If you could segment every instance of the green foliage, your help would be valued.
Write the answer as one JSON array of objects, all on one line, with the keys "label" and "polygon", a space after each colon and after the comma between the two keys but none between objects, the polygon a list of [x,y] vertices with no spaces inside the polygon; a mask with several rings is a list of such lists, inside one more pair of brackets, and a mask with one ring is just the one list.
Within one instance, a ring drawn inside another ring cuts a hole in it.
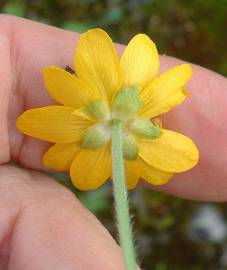
[{"label": "green foliage", "polygon": [[2,11],[4,13],[17,16],[21,16],[21,17],[25,16],[26,12],[26,7],[24,3],[22,2],[24,1],[10,1],[4,5]]},{"label": "green foliage", "polygon": [[227,0],[168,0],[164,1],[156,0],[95,0],[42,0],[38,1],[22,0],[3,0],[1,12],[29,18],[38,21],[42,21],[73,31],[82,32],[92,27],[101,27],[108,31],[116,41],[126,43],[130,37],[139,32],[144,32],[151,36],[156,42],[161,53],[175,56],[198,64],[214,70],[226,75],[227,73],[226,65],[227,53],[226,47],[227,41],[227,36],[226,32],[227,26]]},{"label": "green foliage", "polygon": [[84,32],[91,28],[91,26],[89,24],[76,22],[75,21],[71,21],[65,20],[67,21],[62,22],[60,25],[61,28],[72,31],[77,32]]},{"label": "green foliage", "polygon": [[110,186],[106,185],[101,188],[95,191],[88,192],[84,194],[84,193],[77,194],[81,202],[91,211],[97,214],[98,213],[103,213],[104,211],[108,211],[109,207],[108,200],[108,194],[110,191]]}]

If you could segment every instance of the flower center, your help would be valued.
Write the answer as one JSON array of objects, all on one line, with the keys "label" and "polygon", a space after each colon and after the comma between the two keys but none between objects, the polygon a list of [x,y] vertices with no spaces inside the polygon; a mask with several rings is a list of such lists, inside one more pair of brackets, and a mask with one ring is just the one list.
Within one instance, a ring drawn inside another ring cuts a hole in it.
[{"label": "flower center", "polygon": [[116,119],[123,123],[123,154],[125,159],[130,160],[134,160],[137,158],[139,150],[137,138],[152,139],[159,137],[160,133],[160,129],[158,125],[154,125],[149,119],[143,118],[137,116],[142,106],[142,102],[140,98],[138,89],[133,86],[131,87],[125,87],[118,92],[114,98],[110,107],[104,101],[100,100],[93,101],[84,108],[83,112],[90,117],[95,120],[96,124],[87,129],[83,136],[81,146],[82,148],[97,149],[108,143],[111,139],[111,129],[112,121]]}]

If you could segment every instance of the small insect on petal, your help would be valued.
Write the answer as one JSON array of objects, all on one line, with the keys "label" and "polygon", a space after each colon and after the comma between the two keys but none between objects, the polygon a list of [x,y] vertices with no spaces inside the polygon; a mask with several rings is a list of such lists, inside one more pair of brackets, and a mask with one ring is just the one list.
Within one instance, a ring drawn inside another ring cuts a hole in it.
[{"label": "small insect on petal", "polygon": [[65,69],[65,70],[71,74],[75,74],[75,72],[70,66],[66,66]]}]

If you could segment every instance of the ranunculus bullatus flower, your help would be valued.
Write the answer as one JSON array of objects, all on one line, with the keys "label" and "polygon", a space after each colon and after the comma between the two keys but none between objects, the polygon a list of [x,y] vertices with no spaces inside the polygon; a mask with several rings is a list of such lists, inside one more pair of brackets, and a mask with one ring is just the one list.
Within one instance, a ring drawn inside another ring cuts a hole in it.
[{"label": "ranunculus bullatus flower", "polygon": [[112,173],[111,156],[111,129],[113,121],[121,121],[123,125],[123,154],[125,163],[126,183],[129,188],[133,188],[137,185],[139,178],[155,185],[161,185],[167,183],[174,173],[184,172],[197,164],[199,156],[197,148],[191,139],[179,133],[165,129],[155,123],[152,119],[170,110],[181,103],[187,96],[184,86],[192,75],[192,70],[190,64],[184,64],[176,66],[159,75],[159,56],[155,45],[148,36],[141,34],[136,35],[130,42],[119,59],[116,49],[107,33],[100,29],[92,29],[81,35],[75,54],[74,60],[76,75],[68,72],[58,67],[51,66],[44,69],[44,78],[46,87],[52,97],[62,105],[49,106],[26,111],[17,119],[17,127],[25,134],[43,140],[55,143],[44,155],[43,162],[47,167],[60,171],[70,171],[72,182],[78,188],[84,190],[96,189],[103,184],[106,180],[111,178]]}]

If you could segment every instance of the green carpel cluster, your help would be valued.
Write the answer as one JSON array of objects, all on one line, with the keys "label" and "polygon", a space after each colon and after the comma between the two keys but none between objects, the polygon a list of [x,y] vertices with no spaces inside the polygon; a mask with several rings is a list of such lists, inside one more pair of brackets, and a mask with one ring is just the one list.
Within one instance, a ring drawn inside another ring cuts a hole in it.
[{"label": "green carpel cluster", "polygon": [[108,143],[111,139],[111,128],[115,121],[120,121],[123,127],[122,131],[123,135],[123,157],[128,160],[133,160],[137,159],[139,150],[137,140],[137,138],[154,139],[160,136],[160,127],[154,124],[148,119],[137,116],[141,108],[142,104],[137,87],[126,87],[118,92],[114,98],[110,110],[106,102],[99,100],[93,101],[84,108],[83,112],[98,123],[96,124],[86,130],[82,139],[81,148],[97,149]]}]

